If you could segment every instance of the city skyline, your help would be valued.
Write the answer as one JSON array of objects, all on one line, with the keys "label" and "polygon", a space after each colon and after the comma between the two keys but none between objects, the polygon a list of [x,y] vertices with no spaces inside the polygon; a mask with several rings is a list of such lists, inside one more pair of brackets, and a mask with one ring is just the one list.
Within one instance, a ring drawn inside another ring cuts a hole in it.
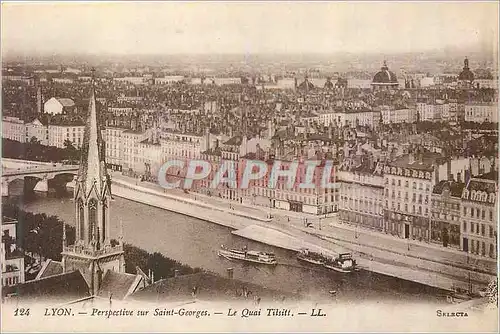
[{"label": "city skyline", "polygon": [[188,3],[123,3],[111,3],[101,4],[80,3],[36,4],[4,3],[2,13],[3,54],[65,54],[69,53],[106,54],[138,54],[288,54],[313,53],[324,54],[342,52],[354,53],[367,52],[393,53],[422,52],[458,46],[486,52],[495,52],[498,35],[498,21],[498,4],[494,2],[470,3],[400,3],[370,4],[362,2],[324,2],[309,6],[304,3],[223,3],[219,2],[203,3]]}]

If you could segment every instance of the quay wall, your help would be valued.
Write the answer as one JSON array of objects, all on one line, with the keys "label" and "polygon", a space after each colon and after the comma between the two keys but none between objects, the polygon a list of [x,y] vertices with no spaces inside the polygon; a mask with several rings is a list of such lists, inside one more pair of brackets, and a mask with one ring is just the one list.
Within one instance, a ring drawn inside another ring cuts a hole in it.
[{"label": "quay wall", "polygon": [[413,257],[371,245],[362,245],[335,238],[334,234],[316,235],[300,228],[285,228],[269,222],[269,219],[265,219],[234,210],[229,210],[197,201],[168,194],[124,181],[113,181],[113,195],[174,212],[241,231],[236,231],[232,233],[281,248],[297,248],[295,247],[283,247],[282,242],[273,241],[273,238],[265,237],[262,231],[245,230],[246,227],[258,225],[268,231],[275,230],[293,237],[297,241],[293,243],[308,244],[313,244],[327,252],[334,251],[350,251],[354,253],[363,267],[368,270],[448,290],[454,287],[468,288],[470,282],[473,286],[474,291],[485,285],[496,276],[483,272],[472,272],[465,268],[461,268],[431,259]]}]

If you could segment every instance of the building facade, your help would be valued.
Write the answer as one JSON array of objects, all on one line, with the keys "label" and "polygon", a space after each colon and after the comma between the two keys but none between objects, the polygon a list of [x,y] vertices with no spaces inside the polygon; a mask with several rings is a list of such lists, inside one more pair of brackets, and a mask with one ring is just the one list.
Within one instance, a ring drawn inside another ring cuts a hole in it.
[{"label": "building facade", "polygon": [[384,219],[385,223],[384,230],[388,233],[402,238],[428,241],[430,237],[430,218],[431,194],[433,183],[434,167],[426,158],[424,162],[421,152],[416,159],[413,153],[409,153],[384,167]]},{"label": "building facade", "polygon": [[497,259],[497,214],[498,210],[497,195],[498,185],[495,179],[496,172],[492,172],[485,177],[477,178],[471,178],[463,190],[461,197],[462,201],[461,205],[462,233],[460,243],[461,249],[466,252],[482,256]]},{"label": "building facade", "polygon": [[65,141],[69,140],[75,148],[80,148],[83,143],[84,132],[85,126],[81,125],[48,125],[48,146],[54,146],[60,148],[65,148]]},{"label": "building facade", "polygon": [[25,281],[25,272],[24,255],[17,249],[16,244],[17,232],[16,234],[17,221],[3,216],[2,223],[2,238],[0,246],[1,248],[1,255],[0,253],[2,272],[2,287],[11,286],[16,285]]},{"label": "building facade", "polygon": [[355,223],[360,226],[379,231],[384,231],[384,209],[383,205],[384,195],[384,179],[382,175],[382,168],[379,166],[373,170],[361,171],[339,171],[337,174],[339,181],[340,188],[339,215],[340,220]]},{"label": "building facade", "polygon": [[444,247],[450,247],[460,249],[461,225],[461,199],[462,191],[465,185],[464,183],[443,180],[434,186],[431,199],[431,236],[430,241],[435,243],[440,244]]}]

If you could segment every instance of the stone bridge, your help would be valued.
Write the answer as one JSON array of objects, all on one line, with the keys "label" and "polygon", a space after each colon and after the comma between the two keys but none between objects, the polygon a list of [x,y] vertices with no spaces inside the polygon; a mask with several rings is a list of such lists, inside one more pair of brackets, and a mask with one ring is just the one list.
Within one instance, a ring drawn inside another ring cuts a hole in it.
[{"label": "stone bridge", "polygon": [[47,192],[51,188],[60,189],[65,188],[67,183],[72,182],[78,171],[79,165],[64,165],[60,163],[50,163],[12,159],[2,159],[2,196],[9,196],[9,184],[17,180],[24,182],[24,191],[31,191],[33,190]]}]

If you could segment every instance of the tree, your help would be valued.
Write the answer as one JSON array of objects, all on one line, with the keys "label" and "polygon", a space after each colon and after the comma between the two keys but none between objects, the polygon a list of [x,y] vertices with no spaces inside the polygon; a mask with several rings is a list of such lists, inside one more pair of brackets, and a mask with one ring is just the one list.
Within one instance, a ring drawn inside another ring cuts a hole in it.
[{"label": "tree", "polygon": [[40,142],[37,138],[33,136],[27,144],[28,144],[26,150],[27,155],[28,159],[38,160],[43,154],[42,150],[42,146]]},{"label": "tree", "polygon": [[64,156],[65,156],[70,160],[77,160],[79,155],[79,150],[76,149],[73,144],[69,139],[66,139],[63,144],[64,146]]}]

